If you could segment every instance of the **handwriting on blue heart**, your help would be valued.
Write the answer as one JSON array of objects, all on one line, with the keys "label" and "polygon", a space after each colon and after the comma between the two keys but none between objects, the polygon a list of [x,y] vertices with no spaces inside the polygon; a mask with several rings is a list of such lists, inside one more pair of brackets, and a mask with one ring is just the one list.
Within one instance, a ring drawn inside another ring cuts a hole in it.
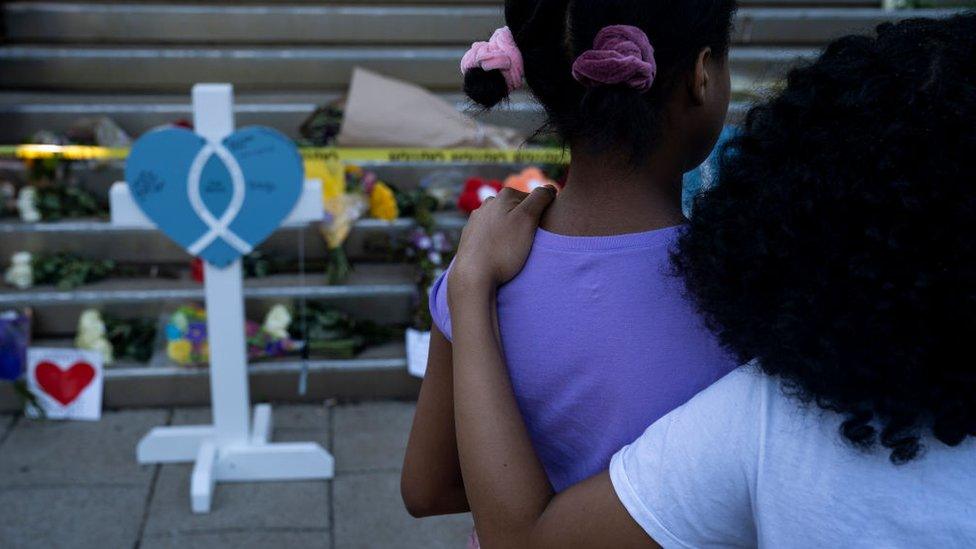
[{"label": "handwriting on blue heart", "polygon": [[126,164],[125,174],[132,195],[141,209],[161,231],[190,253],[217,267],[225,267],[251,251],[271,235],[292,211],[301,195],[304,182],[303,162],[293,142],[281,133],[266,127],[247,127],[232,134],[219,143],[212,143],[190,130],[172,127],[148,132],[134,144]]}]

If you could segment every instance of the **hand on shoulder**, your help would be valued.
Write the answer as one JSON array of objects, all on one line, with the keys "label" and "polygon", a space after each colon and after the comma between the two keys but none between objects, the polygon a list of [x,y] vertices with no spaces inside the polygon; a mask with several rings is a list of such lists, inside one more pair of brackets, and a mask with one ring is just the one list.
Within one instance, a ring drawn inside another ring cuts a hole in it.
[{"label": "hand on shoulder", "polygon": [[463,232],[457,254],[449,276],[449,292],[452,298],[472,291],[491,290],[515,277],[522,269],[529,255],[541,217],[557,195],[552,187],[541,187],[528,194],[506,188],[496,198],[490,199],[480,208],[473,212]]}]

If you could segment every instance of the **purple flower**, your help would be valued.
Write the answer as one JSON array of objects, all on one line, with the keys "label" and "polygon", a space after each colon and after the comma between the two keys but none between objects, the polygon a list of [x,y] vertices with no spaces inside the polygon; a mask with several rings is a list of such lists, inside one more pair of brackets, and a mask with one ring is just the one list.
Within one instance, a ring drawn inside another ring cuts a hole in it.
[{"label": "purple flower", "polygon": [[418,250],[427,251],[433,247],[433,241],[430,236],[428,236],[426,232],[421,229],[417,229],[411,234],[410,241],[413,247]]},{"label": "purple flower", "polygon": [[26,368],[26,353],[30,335],[30,327],[28,317],[16,312],[0,313],[0,379],[13,381],[19,379]]},{"label": "purple flower", "polygon": [[198,344],[206,341],[207,337],[206,324],[204,323],[194,322],[189,324],[187,335],[187,339],[193,343]]},{"label": "purple flower", "polygon": [[432,240],[433,250],[437,252],[443,253],[451,251],[451,244],[447,236],[444,232],[437,232],[432,236]]},{"label": "purple flower", "polygon": [[258,335],[260,330],[260,326],[256,323],[251,321],[247,321],[245,326],[246,330],[245,334],[247,338],[252,338]]},{"label": "purple flower", "polygon": [[267,344],[266,350],[267,355],[273,357],[282,355],[284,352],[283,348],[282,341],[278,340],[277,341],[273,341]]},{"label": "purple flower", "polygon": [[363,174],[362,182],[363,190],[367,195],[372,193],[374,187],[378,179],[375,173],[367,171]]}]

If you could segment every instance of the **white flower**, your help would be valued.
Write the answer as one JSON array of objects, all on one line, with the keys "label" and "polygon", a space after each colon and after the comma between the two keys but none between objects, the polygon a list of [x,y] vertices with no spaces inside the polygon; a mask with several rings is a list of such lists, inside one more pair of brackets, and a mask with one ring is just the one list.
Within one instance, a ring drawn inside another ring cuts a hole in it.
[{"label": "white flower", "polygon": [[438,266],[442,266],[443,256],[438,252],[431,251],[428,255],[428,259],[433,265]]},{"label": "white flower", "polygon": [[93,341],[90,346],[86,347],[89,350],[100,353],[102,355],[104,364],[112,364],[114,361],[114,350],[110,342],[104,338]]},{"label": "white flower", "polygon": [[87,338],[91,340],[103,337],[106,333],[106,327],[99,311],[94,309],[89,309],[82,312],[79,318],[78,333],[78,338]]},{"label": "white flower", "polygon": [[278,339],[286,339],[289,337],[288,328],[292,321],[292,316],[285,306],[278,304],[273,307],[266,315],[262,328],[265,332]]},{"label": "white flower", "polygon": [[37,206],[37,192],[35,188],[31,186],[24,186],[18,195],[17,204],[21,220],[28,223],[35,223],[41,221],[41,216]]},{"label": "white flower", "polygon": [[188,329],[189,323],[184,313],[180,312],[176,312],[171,319],[171,323],[178,329],[182,332],[184,332]]},{"label": "white flower", "polygon": [[5,274],[5,281],[9,284],[21,290],[29,288],[33,286],[34,276],[33,278],[32,264],[33,256],[28,252],[17,252],[11,256],[11,264]]},{"label": "white flower", "polygon": [[90,350],[101,354],[105,363],[110,365],[114,360],[114,350],[110,342],[105,338],[106,328],[103,320],[99,311],[94,309],[89,309],[82,312],[79,318],[78,331],[75,341],[75,346],[80,349]]},{"label": "white flower", "polygon": [[490,198],[497,197],[498,191],[493,187],[489,185],[484,185],[479,187],[477,191],[478,197],[481,203],[483,203]]}]

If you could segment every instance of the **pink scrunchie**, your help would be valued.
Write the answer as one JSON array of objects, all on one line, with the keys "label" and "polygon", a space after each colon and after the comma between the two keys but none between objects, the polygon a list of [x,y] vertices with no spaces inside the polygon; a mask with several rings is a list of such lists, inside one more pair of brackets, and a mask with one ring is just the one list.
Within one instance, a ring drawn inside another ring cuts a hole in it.
[{"label": "pink scrunchie", "polygon": [[652,86],[657,72],[654,50],[646,34],[639,28],[627,25],[616,25],[603,28],[596,36],[593,49],[586,51],[576,59],[573,65],[573,77],[587,87],[624,84],[643,93],[648,91]]},{"label": "pink scrunchie", "polygon": [[496,30],[488,42],[475,42],[461,60],[461,68],[462,74],[473,68],[480,68],[486,71],[501,70],[507,84],[509,93],[521,87],[524,73],[523,57],[508,26]]}]

